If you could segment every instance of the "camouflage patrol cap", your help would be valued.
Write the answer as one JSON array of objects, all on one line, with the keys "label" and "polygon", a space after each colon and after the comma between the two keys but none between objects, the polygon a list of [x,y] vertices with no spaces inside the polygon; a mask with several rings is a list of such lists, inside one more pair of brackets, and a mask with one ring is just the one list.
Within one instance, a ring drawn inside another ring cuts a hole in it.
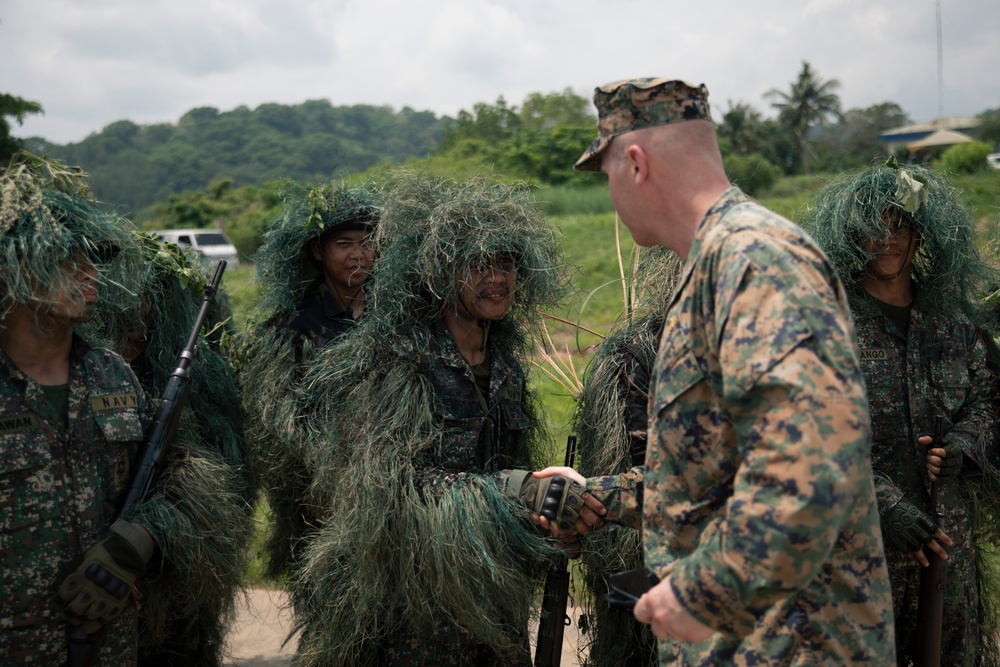
[{"label": "camouflage patrol cap", "polygon": [[606,84],[596,88],[594,94],[594,104],[598,111],[598,137],[574,165],[574,169],[581,171],[600,171],[600,155],[616,136],[635,130],[687,120],[711,119],[707,88],[703,84],[695,86],[680,80],[669,80],[662,78],[638,78]]}]

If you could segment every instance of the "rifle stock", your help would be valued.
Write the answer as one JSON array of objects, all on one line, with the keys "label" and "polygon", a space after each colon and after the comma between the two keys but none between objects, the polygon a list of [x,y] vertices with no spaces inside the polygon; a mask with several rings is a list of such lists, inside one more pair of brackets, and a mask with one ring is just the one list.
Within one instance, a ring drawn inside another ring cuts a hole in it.
[{"label": "rifle stock", "polygon": [[[563,641],[565,627],[571,623],[566,613],[570,576],[567,556],[561,556],[552,563],[546,576],[535,654],[534,667],[560,667]],[[568,435],[564,463],[565,467],[573,467],[576,447],[576,435]]]},{"label": "rifle stock", "polygon": [[[173,440],[186,400],[190,385],[190,370],[194,361],[200,331],[216,296],[227,262],[223,259],[218,264],[212,279],[205,287],[202,304],[185,346],[179,355],[177,368],[173,372],[162,394],[160,405],[155,418],[145,437],[127,494],[118,509],[112,523],[130,511],[144,499],[162,471],[166,461],[166,455]],[[99,652],[106,638],[107,626],[93,634],[87,634],[80,626],[69,624],[67,628],[67,667],[93,667],[96,663]]]},{"label": "rifle stock", "polygon": [[[921,569],[919,587],[918,606],[914,653],[914,667],[940,667],[944,595],[945,586],[947,581],[946,564],[934,551],[924,550],[930,566]],[[939,528],[944,518],[937,508],[938,481],[931,483],[930,498],[928,512],[935,520]],[[935,422],[934,447],[943,441],[944,419],[939,415]]]}]

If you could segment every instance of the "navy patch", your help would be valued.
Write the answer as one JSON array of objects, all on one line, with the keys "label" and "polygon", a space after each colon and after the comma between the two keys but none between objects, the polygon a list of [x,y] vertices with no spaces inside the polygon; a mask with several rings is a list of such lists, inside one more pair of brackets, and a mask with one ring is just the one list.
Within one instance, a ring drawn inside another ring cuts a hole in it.
[{"label": "navy patch", "polygon": [[124,393],[120,394],[110,394],[91,397],[91,407],[94,412],[113,409],[130,408],[134,408],[138,407],[138,398],[136,393]]},{"label": "navy patch", "polygon": [[38,416],[34,413],[24,413],[24,414],[0,417],[0,435],[9,434],[35,429],[39,427],[39,421]]}]

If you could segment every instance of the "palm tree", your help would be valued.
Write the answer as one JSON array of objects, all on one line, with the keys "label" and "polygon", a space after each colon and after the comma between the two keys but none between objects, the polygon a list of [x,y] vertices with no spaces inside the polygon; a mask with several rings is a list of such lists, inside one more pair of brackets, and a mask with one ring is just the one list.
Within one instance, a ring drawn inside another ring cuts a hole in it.
[{"label": "palm tree", "polygon": [[771,103],[779,112],[779,120],[793,131],[801,152],[804,173],[809,174],[808,132],[812,126],[823,123],[830,115],[837,119],[842,116],[840,101],[834,91],[840,87],[840,82],[834,78],[823,82],[817,77],[808,62],[803,61],[802,68],[797,81],[793,82],[789,92],[773,89],[764,94],[765,98],[779,100]]}]

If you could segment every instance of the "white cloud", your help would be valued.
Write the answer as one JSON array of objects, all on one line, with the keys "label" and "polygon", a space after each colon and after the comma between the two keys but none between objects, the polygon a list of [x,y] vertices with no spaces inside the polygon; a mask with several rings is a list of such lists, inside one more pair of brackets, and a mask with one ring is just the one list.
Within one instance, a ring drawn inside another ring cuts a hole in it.
[{"label": "white cloud", "polygon": [[[568,87],[586,96],[600,83],[632,76],[665,75],[708,84],[717,110],[729,102],[747,102],[769,116],[773,112],[762,94],[772,88],[786,89],[806,60],[822,78],[838,78],[844,109],[895,100],[918,122],[936,116],[938,103],[935,4],[929,0],[809,0],[803,4],[777,0],[716,0],[709,13],[705,5],[646,0],[488,0],[157,0],[25,0],[0,4],[0,45],[18,57],[0,60],[2,91],[42,103],[47,115],[28,119],[18,136],[40,135],[58,142],[76,141],[114,121],[173,122],[194,106],[213,106],[222,110],[271,102],[291,104],[323,97],[334,103],[403,106],[449,115],[501,96],[518,105],[528,93],[560,91]],[[993,0],[950,0],[942,3],[946,113],[971,114],[1000,106],[1000,34],[1000,4]]]}]

